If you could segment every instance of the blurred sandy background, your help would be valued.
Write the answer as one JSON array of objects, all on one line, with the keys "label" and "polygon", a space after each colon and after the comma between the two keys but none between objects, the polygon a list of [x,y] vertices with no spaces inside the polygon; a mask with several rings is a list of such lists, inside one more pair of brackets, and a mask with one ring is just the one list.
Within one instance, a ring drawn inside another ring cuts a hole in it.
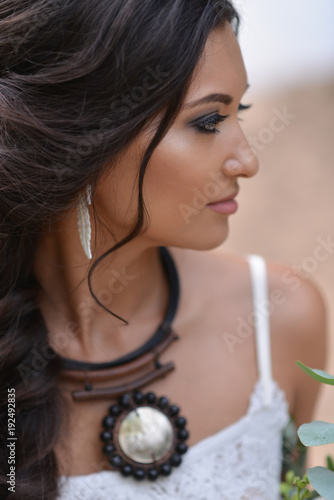
[{"label": "blurred sandy background", "polygon": [[[244,121],[242,125],[249,140],[258,154],[260,165],[260,172],[253,179],[240,179],[239,210],[230,220],[230,236],[220,250],[241,254],[256,253],[263,255],[266,259],[277,260],[299,268],[314,281],[325,296],[329,313],[329,339],[327,371],[334,375],[334,252],[321,262],[314,258],[314,251],[318,245],[317,238],[334,241],[334,2],[327,0],[316,2],[296,0],[273,2],[262,0],[236,0],[242,16],[240,42],[251,87],[243,99],[244,104],[253,103],[253,108],[240,114]],[[320,398],[314,419],[334,422],[334,387],[321,385]],[[334,445],[311,448],[309,455],[309,466],[324,465],[325,453],[334,453]],[[280,121],[273,119],[285,110],[288,117]]]}]

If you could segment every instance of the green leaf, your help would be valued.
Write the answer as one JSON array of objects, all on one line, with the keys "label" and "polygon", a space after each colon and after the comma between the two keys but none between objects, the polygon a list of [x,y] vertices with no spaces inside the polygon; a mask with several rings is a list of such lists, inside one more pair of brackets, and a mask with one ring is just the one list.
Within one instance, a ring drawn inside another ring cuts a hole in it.
[{"label": "green leaf", "polygon": [[334,424],[329,423],[321,421],[314,421],[314,422],[303,424],[298,428],[297,432],[300,439],[302,443],[306,446],[316,446],[334,443]]},{"label": "green leaf", "polygon": [[298,366],[302,369],[310,376],[314,379],[320,382],[330,385],[334,385],[334,376],[331,375],[322,370],[316,369],[312,369],[308,367],[301,362],[300,361],[296,361],[297,366]]},{"label": "green leaf", "polygon": [[334,463],[332,457],[329,455],[327,455],[326,458],[327,468],[332,471],[334,471]]},{"label": "green leaf", "polygon": [[325,498],[327,500],[334,500],[334,472],[333,472],[323,467],[316,466],[318,467],[308,468],[307,473],[311,485],[314,487],[318,494]]}]

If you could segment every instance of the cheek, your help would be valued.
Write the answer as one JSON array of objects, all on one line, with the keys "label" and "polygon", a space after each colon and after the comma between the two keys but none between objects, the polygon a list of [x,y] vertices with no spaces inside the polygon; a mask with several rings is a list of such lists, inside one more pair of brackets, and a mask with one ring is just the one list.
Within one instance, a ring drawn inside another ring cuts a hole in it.
[{"label": "cheek", "polygon": [[144,186],[145,203],[152,214],[168,209],[170,216],[176,217],[180,215],[179,205],[183,203],[190,204],[192,201],[197,190],[201,190],[207,181],[210,170],[214,170],[212,158],[211,163],[207,156],[207,146],[196,143],[194,133],[182,134],[175,131],[169,133],[159,145],[152,155],[145,177]]},{"label": "cheek", "polygon": [[214,139],[191,133],[184,134],[173,132],[173,136],[169,133],[153,153],[145,176],[143,193],[150,218],[150,223],[147,234],[154,241],[164,245],[179,246],[201,250],[214,248],[223,242],[228,235],[227,218],[213,212],[205,205],[222,194],[223,188],[213,181],[211,174],[216,174],[220,169],[220,157],[218,153],[218,141],[214,147]]}]

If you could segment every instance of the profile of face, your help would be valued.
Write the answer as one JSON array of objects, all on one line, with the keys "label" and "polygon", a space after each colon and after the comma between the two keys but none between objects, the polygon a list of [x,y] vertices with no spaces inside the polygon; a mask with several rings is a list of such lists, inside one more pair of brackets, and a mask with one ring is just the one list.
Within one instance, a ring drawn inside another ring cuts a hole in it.
[{"label": "profile of face", "polygon": [[[228,215],[215,211],[208,204],[224,199],[238,191],[238,177],[252,177],[258,170],[257,158],[249,146],[240,125],[238,114],[241,99],[247,88],[247,76],[237,39],[231,27],[227,25],[213,30],[208,39],[202,56],[195,70],[191,84],[183,106],[174,123],[152,154],[145,173],[143,194],[149,217],[148,229],[139,237],[144,245],[163,245],[201,250],[214,248],[222,243],[228,235]],[[119,158],[118,165],[99,181],[94,200],[98,211],[117,238],[124,237],[133,226],[137,213],[138,173],[143,154],[154,134],[157,122],[153,121],[136,139]],[[212,94],[224,94],[219,98],[196,104],[200,100]]]}]

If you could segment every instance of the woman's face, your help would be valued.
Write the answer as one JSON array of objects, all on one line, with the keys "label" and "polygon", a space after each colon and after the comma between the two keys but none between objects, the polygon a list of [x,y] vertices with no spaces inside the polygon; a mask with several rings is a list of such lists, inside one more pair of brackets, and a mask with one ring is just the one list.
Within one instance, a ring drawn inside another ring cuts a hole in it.
[{"label": "woman's face", "polygon": [[[149,227],[140,238],[149,244],[191,248],[201,250],[213,248],[221,244],[228,235],[228,214],[215,211],[207,205],[230,196],[238,190],[238,176],[251,177],[258,171],[258,163],[242,132],[238,118],[238,107],[247,87],[247,76],[237,40],[230,26],[214,29],[207,42],[203,56],[197,68],[183,107],[172,127],[155,150],[148,164],[144,180],[143,194],[149,217]],[[137,138],[120,158],[117,167],[101,180],[96,190],[95,201],[97,209],[118,239],[125,236],[133,226],[137,214],[138,172],[143,153],[154,133],[151,126]],[[229,96],[216,101],[192,105],[196,101],[212,94],[222,94]],[[230,115],[223,121],[217,121],[217,115]],[[206,126],[203,122],[210,119]]]}]

